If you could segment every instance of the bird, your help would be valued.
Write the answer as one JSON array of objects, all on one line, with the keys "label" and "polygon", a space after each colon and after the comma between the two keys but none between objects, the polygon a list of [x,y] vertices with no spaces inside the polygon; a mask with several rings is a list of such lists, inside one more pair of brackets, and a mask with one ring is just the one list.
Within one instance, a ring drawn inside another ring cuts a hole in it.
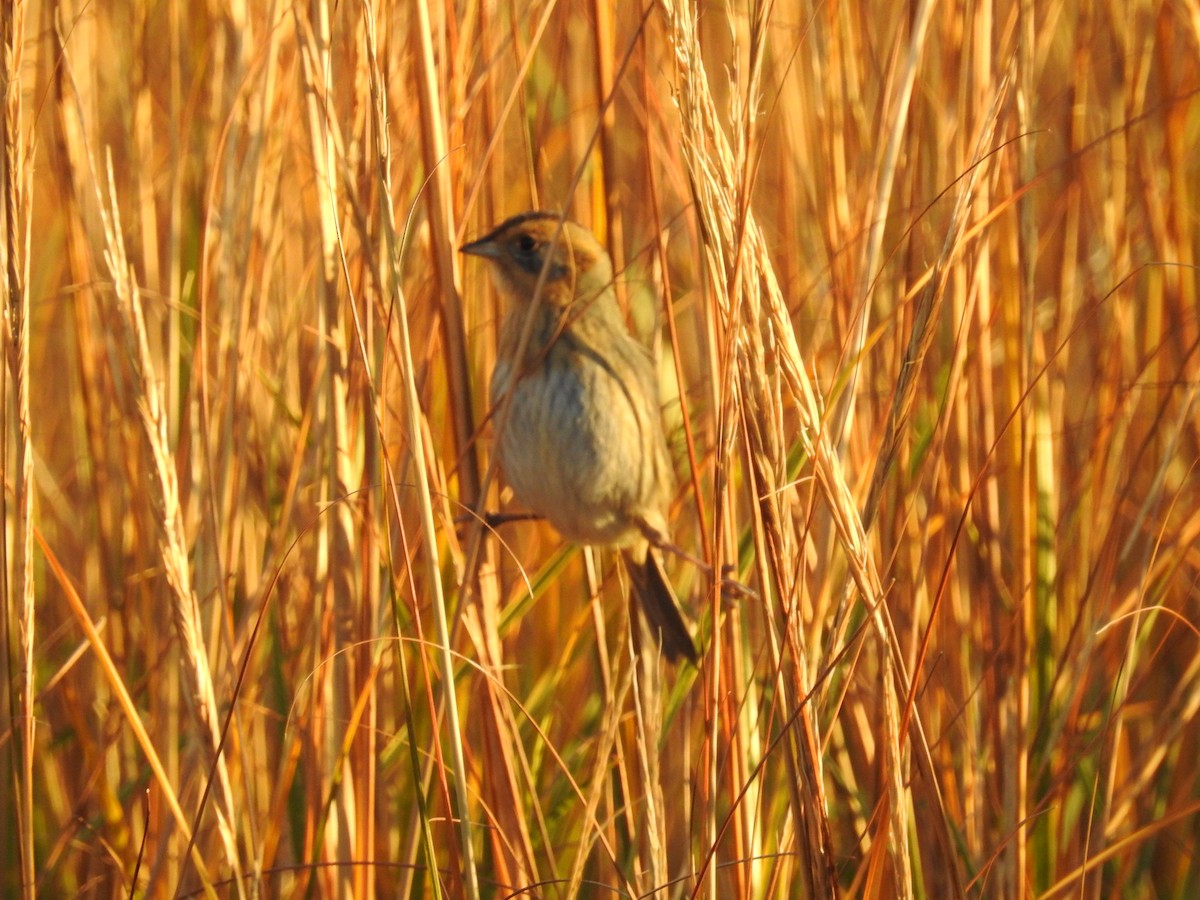
[{"label": "bird", "polygon": [[[568,541],[618,549],[628,572],[633,593],[667,660],[697,663],[698,653],[679,603],[664,570],[660,549],[668,545],[668,510],[674,487],[674,471],[662,423],[656,374],[651,355],[628,331],[616,300],[610,256],[589,229],[554,212],[531,211],[508,218],[485,235],[460,247],[462,253],[484,258],[507,307],[499,330],[497,358],[490,382],[490,400],[496,411],[507,398],[508,410],[495,415],[495,451],[500,468],[518,503],[548,520]],[[528,321],[529,335],[521,347]]]}]

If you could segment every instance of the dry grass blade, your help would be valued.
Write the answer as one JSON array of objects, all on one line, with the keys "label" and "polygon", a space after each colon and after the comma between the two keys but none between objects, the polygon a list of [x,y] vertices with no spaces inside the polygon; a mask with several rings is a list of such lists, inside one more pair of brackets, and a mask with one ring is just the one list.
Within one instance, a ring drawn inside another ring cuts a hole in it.
[{"label": "dry grass blade", "polygon": [[102,672],[112,688],[141,749],[154,775],[156,782],[182,836],[190,845],[190,857],[206,897],[213,898],[217,897],[203,856],[194,845],[191,824],[188,816],[184,813],[171,781],[135,704],[122,680],[121,676],[85,606],[51,548],[42,541],[42,550],[71,605],[72,609],[90,647],[99,660]]},{"label": "dry grass blade", "polygon": [[[742,143],[733,148],[726,143],[709,90],[691,13],[665,2],[676,56],[679,85],[678,103],[683,122],[684,150],[706,239],[706,251],[720,308],[735,354],[730,366],[737,372],[742,422],[751,443],[751,461],[756,475],[755,491],[762,505],[771,568],[763,570],[764,580],[782,603],[791,603],[786,560],[792,556],[790,541],[779,528],[785,516],[773,506],[784,497],[778,476],[783,467],[779,434],[781,410],[764,380],[766,353],[776,359],[802,405],[802,437],[816,453],[822,487],[837,491],[828,498],[839,515],[839,535],[858,564],[868,598],[881,594],[864,542],[849,533],[858,518],[827,440],[820,436],[821,415],[787,322],[770,262],[746,199],[751,187],[734,158],[749,159],[749,132],[741,131]],[[807,881],[817,896],[835,896],[837,890],[819,753],[815,718],[808,712],[800,720],[801,736],[792,747],[803,793],[793,813],[806,827]],[[792,630],[785,644],[794,655],[795,698],[807,696],[804,653]],[[894,830],[895,847],[905,847],[906,828]],[[750,84],[746,106],[758,103]],[[902,816],[903,805],[895,801],[890,807]],[[775,669],[784,672],[782,658]],[[779,689],[788,689],[781,678]]]},{"label": "dry grass blade", "polygon": [[34,782],[35,734],[35,624],[33,548],[33,427],[29,398],[30,308],[28,292],[29,233],[32,211],[32,174],[28,160],[32,149],[23,115],[21,81],[26,3],[17,0],[4,11],[0,33],[0,98],[4,99],[0,117],[0,196],[3,243],[0,252],[3,283],[1,288],[3,320],[0,342],[0,403],[4,404],[0,429],[0,468],[12,474],[13,504],[10,509],[7,485],[0,486],[0,520],[4,525],[4,537],[0,552],[0,633],[6,658],[15,651],[15,660],[9,658],[8,708],[15,748],[11,762],[18,864],[22,897],[34,897],[36,889]]},{"label": "dry grass blade", "polygon": [[[467,789],[467,775],[463,745],[463,733],[459,718],[447,604],[441,585],[431,489],[423,451],[424,435],[410,332],[400,270],[400,241],[391,204],[391,187],[386,168],[390,145],[382,110],[382,84],[378,81],[378,66],[373,63],[370,70],[375,98],[377,147],[383,191],[383,218],[388,280],[396,301],[401,373],[406,411],[405,422],[410,446],[417,449],[412,458],[420,510],[422,546],[426,556],[438,642],[438,659],[441,667],[447,724],[453,770],[450,774],[455,792],[460,839],[461,869],[460,873],[467,896],[473,898],[480,896]],[[373,10],[367,5],[367,13],[373,19]],[[374,40],[369,45],[374,54]]]},{"label": "dry grass blade", "polygon": [[[930,20],[936,4],[931,0],[922,0],[913,14],[911,29],[903,57],[903,64],[890,70],[887,82],[893,89],[886,106],[887,137],[883,142],[875,172],[876,183],[867,195],[870,204],[865,214],[869,231],[860,268],[860,285],[857,294],[861,305],[852,343],[847,352],[851,359],[859,359],[865,347],[870,328],[870,302],[873,284],[877,275],[898,165],[909,117],[910,104],[925,46]],[[854,413],[857,381],[861,370],[860,365],[853,365],[849,382],[830,427],[830,432],[837,447],[843,452]],[[897,47],[891,66],[897,66],[901,56]]]},{"label": "dry grass blade", "polygon": [[220,756],[222,723],[204,640],[198,601],[192,588],[188,547],[184,532],[175,461],[167,440],[167,424],[159,380],[149,348],[140,290],[126,256],[120,221],[110,153],[106,156],[107,204],[97,183],[97,200],[106,240],[105,257],[126,328],[126,344],[136,377],[137,405],[142,417],[143,430],[154,465],[153,495],[159,513],[161,560],[171,592],[173,616],[188,667],[195,714],[203,725],[216,758],[218,798],[216,809],[217,823],[238,896],[242,896],[241,856],[233,823],[235,819],[233,793],[224,759]]}]

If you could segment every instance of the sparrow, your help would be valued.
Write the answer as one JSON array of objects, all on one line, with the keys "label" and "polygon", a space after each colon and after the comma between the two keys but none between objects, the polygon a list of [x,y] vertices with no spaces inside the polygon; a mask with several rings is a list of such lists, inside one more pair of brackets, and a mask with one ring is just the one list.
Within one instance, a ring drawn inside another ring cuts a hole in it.
[{"label": "sparrow", "polygon": [[[484,236],[461,247],[459,251],[488,260],[494,282],[508,304],[500,329],[496,364],[490,382],[490,397],[495,410],[508,398],[508,411],[497,416],[495,450],[501,470],[518,503],[547,519],[567,540],[619,550],[640,608],[667,659],[697,661],[699,656],[677,599],[663,568],[660,549],[667,545],[669,505],[675,478],[662,424],[655,369],[649,352],[629,333],[616,301],[610,256],[589,229],[551,212],[531,211],[507,219]],[[530,334],[522,350],[522,336],[531,315]]]}]

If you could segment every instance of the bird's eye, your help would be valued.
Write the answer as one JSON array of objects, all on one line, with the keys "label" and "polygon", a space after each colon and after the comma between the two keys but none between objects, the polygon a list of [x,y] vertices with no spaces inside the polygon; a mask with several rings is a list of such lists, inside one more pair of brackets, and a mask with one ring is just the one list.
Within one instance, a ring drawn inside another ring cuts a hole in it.
[{"label": "bird's eye", "polygon": [[524,254],[529,254],[534,252],[538,246],[538,241],[532,236],[528,234],[521,234],[516,241],[516,247],[518,251]]}]

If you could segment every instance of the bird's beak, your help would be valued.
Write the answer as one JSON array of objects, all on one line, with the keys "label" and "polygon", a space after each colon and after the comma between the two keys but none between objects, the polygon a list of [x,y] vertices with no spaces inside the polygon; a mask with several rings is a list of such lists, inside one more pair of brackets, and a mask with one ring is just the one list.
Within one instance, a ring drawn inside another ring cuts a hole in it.
[{"label": "bird's beak", "polygon": [[474,255],[494,259],[500,258],[502,251],[500,244],[488,238],[484,238],[463,245],[458,249],[465,254]]}]

